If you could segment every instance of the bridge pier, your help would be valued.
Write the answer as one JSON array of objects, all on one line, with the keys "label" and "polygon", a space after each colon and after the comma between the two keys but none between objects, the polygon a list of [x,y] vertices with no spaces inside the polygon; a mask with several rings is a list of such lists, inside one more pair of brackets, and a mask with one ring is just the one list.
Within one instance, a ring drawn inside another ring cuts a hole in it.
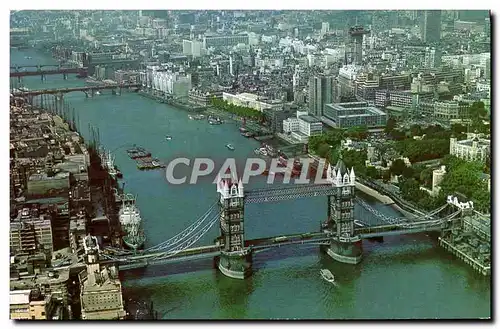
[{"label": "bridge pier", "polygon": [[45,81],[46,80],[46,76],[43,74],[41,74],[41,81]]},{"label": "bridge pier", "polygon": [[223,180],[219,177],[217,183],[217,191],[220,195],[219,203],[220,213],[220,229],[221,235],[218,242],[223,245],[220,256],[217,261],[217,265],[222,274],[228,277],[238,279],[244,279],[252,275],[252,250],[244,245],[244,196],[243,185],[241,180],[237,183],[236,178],[229,180]]},{"label": "bridge pier", "polygon": [[67,80],[67,74],[65,73],[63,73],[63,79],[66,80]]},{"label": "bridge pier", "polygon": [[221,252],[221,254],[218,258],[217,263],[218,268],[222,274],[228,277],[238,279],[244,279],[251,276],[252,272],[252,253],[248,248],[240,252]]},{"label": "bridge pier", "polygon": [[353,264],[358,264],[362,259],[363,250],[362,249],[362,242],[361,238],[357,237],[351,237],[345,239],[341,238],[337,239],[336,238],[332,238],[330,246],[327,246],[325,252],[333,259],[337,261],[342,263]]}]

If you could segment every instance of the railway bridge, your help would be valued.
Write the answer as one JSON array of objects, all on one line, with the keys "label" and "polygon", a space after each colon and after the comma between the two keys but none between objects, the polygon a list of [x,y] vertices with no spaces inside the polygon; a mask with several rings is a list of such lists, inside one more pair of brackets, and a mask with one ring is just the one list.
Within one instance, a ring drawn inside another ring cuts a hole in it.
[{"label": "railway bridge", "polygon": [[103,84],[105,85],[85,86],[81,87],[63,88],[50,89],[32,90],[26,90],[28,89],[20,90],[18,89],[11,92],[12,96],[16,97],[20,97],[27,98],[30,103],[33,103],[33,98],[37,96],[44,95],[54,95],[55,99],[62,105],[64,94],[80,91],[84,93],[88,97],[92,97],[99,91],[106,90],[110,90],[113,95],[120,95],[122,92],[122,90],[131,90],[136,92],[140,89],[141,85],[139,84]]},{"label": "railway bridge", "polygon": [[[287,246],[318,246],[334,260],[345,263],[356,264],[362,260],[362,239],[401,234],[408,234],[421,232],[450,230],[458,224],[462,216],[473,210],[472,202],[461,203],[454,197],[449,197],[447,203],[432,211],[424,214],[419,213],[412,217],[395,218],[384,215],[355,195],[355,174],[353,169],[348,170],[340,159],[335,167],[329,165],[325,184],[292,185],[281,188],[245,190],[241,180],[218,178],[217,183],[218,200],[201,216],[187,228],[170,239],[141,251],[133,252],[121,249],[109,248],[99,250],[98,257],[102,264],[117,264],[121,270],[159,264],[183,262],[203,258],[215,258],[219,270],[228,277],[242,279],[249,277],[252,272],[252,259],[258,254],[267,250]],[[245,204],[272,202],[319,196],[327,197],[328,212],[327,221],[320,223],[319,231],[252,239],[245,239]],[[207,234],[216,223],[219,229],[213,245],[193,247],[199,239]],[[354,211],[355,202],[371,213],[370,220],[355,218]]]},{"label": "railway bridge", "polygon": [[61,75],[61,73],[66,81],[68,74],[76,74],[80,77],[86,77],[88,73],[88,69],[84,67],[64,66],[60,64],[50,64],[48,65],[35,65],[13,66],[10,67],[10,78],[17,78],[20,83],[23,77],[30,76],[40,76],[42,81],[45,80],[47,75]]}]

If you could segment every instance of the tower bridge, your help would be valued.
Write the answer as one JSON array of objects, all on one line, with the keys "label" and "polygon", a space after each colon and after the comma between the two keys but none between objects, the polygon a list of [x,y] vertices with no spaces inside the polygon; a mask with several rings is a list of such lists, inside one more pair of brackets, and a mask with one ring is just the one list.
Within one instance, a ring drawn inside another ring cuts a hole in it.
[{"label": "tower bridge", "polygon": [[[367,238],[432,231],[442,231],[450,230],[460,222],[462,215],[474,211],[472,202],[462,203],[450,196],[446,204],[426,214],[411,218],[398,218],[386,216],[355,196],[355,183],[356,177],[353,169],[348,170],[340,159],[335,167],[329,165],[325,183],[310,185],[291,185],[287,187],[268,189],[245,190],[241,180],[218,178],[216,186],[218,199],[208,210],[188,227],[173,237],[159,244],[135,253],[119,249],[108,248],[99,254],[100,261],[105,264],[116,263],[121,270],[152,265],[190,261],[203,258],[215,258],[218,269],[225,275],[233,278],[244,279],[252,274],[252,261],[254,256],[269,249],[287,246],[298,246],[303,245],[318,246],[334,260],[345,263],[356,264],[362,260],[362,240]],[[272,202],[315,196],[327,196],[327,220],[321,224],[318,232],[310,232],[245,240],[245,204]],[[213,245],[193,247],[198,241],[210,231],[217,223],[219,233]],[[377,218],[377,222],[368,223],[362,218],[355,218],[354,211],[355,202]]]}]

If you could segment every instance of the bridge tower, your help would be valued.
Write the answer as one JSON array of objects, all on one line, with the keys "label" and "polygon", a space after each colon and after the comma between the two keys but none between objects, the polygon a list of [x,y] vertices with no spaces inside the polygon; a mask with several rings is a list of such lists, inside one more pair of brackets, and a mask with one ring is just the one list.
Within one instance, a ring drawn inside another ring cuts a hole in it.
[{"label": "bridge tower", "polygon": [[219,238],[219,242],[223,247],[217,264],[219,269],[224,275],[232,278],[243,279],[250,276],[252,272],[252,254],[250,248],[245,248],[244,241],[244,189],[240,178],[239,183],[235,178],[231,180],[223,180],[219,177],[217,181],[217,191],[220,196],[219,200],[220,214],[220,229],[221,235]]},{"label": "bridge tower", "polygon": [[354,224],[355,173],[353,168],[348,170],[340,158],[335,167],[329,166],[327,170],[327,181],[336,187],[334,195],[328,195],[328,219],[326,223],[323,227],[323,231],[329,234],[331,238],[331,244],[326,248],[326,252],[329,256],[338,261],[343,263],[356,264],[360,262],[362,258],[362,242],[360,237],[355,235]]}]

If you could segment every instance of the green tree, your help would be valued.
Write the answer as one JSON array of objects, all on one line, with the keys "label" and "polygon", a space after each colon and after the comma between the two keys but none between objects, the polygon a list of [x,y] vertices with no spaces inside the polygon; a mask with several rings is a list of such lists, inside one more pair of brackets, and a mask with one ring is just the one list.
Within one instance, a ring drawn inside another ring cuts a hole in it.
[{"label": "green tree", "polygon": [[397,121],[393,118],[389,118],[387,121],[385,129],[386,134],[387,133],[391,133],[396,127]]},{"label": "green tree", "polygon": [[414,171],[412,167],[406,166],[405,167],[402,172],[403,177],[408,178],[406,179],[410,178],[413,178]]},{"label": "green tree", "polygon": [[433,171],[432,168],[427,168],[423,170],[422,171],[420,174],[420,179],[419,179],[421,183],[422,184],[426,186],[431,186],[432,184]]},{"label": "green tree", "polygon": [[390,175],[390,171],[388,170],[384,170],[382,173],[382,179],[384,182],[388,182],[389,181],[391,176]]},{"label": "green tree", "polygon": [[393,161],[390,168],[390,173],[397,176],[402,175],[404,171],[407,167],[405,163],[402,159],[397,159]]},{"label": "green tree", "polygon": [[328,144],[324,143],[318,147],[316,154],[317,152],[317,155],[323,158],[328,158],[330,154],[332,148]]},{"label": "green tree", "polygon": [[366,169],[366,173],[367,177],[371,178],[372,179],[379,179],[381,176],[378,170],[373,166],[368,166]]}]

